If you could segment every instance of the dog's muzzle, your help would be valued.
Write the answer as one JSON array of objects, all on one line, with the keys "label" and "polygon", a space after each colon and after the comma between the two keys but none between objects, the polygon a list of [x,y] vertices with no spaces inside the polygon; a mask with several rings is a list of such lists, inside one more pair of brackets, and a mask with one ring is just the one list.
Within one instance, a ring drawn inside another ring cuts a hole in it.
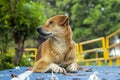
[{"label": "dog's muzzle", "polygon": [[51,34],[53,33],[50,33],[46,31],[41,28],[37,28],[37,31],[41,37],[47,38],[53,35]]}]

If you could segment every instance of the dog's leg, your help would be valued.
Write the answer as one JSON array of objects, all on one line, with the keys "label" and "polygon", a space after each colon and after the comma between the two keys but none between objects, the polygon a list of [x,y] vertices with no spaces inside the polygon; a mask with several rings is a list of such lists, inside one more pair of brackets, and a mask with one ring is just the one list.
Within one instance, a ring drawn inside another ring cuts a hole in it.
[{"label": "dog's leg", "polygon": [[32,70],[34,72],[43,72],[52,71],[56,73],[62,73],[66,72],[64,68],[61,67],[56,64],[52,63],[49,63],[43,60],[40,60],[36,62]]},{"label": "dog's leg", "polygon": [[68,72],[77,72],[78,71],[77,66],[77,64],[75,63],[71,63],[73,64],[68,65],[66,69]]},{"label": "dog's leg", "polygon": [[66,68],[67,71],[70,72],[77,72],[79,70],[77,68],[78,66],[76,62],[76,56],[75,52],[76,54],[75,44],[76,43],[74,43],[71,49],[68,54],[67,53],[65,60],[66,58],[66,62],[64,63],[68,64]]},{"label": "dog's leg", "polygon": [[65,73],[67,71],[65,69],[57,65],[58,64],[51,63],[49,67],[48,66],[48,70],[52,71],[56,73]]},{"label": "dog's leg", "polygon": [[32,70],[34,72],[46,72],[48,67],[50,64],[50,63],[45,61],[41,59],[37,61],[37,63],[36,61]]}]

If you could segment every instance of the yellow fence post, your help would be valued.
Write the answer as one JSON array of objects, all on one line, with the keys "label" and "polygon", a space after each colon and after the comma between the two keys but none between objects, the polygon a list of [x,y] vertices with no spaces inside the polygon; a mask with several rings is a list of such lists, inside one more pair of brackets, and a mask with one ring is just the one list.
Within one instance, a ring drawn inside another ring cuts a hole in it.
[{"label": "yellow fence post", "polygon": [[80,53],[81,57],[81,61],[84,61],[84,56],[83,51],[82,44],[79,43]]},{"label": "yellow fence post", "polygon": [[116,65],[119,66],[120,64],[120,58],[117,58],[116,61]]},{"label": "yellow fence post", "polygon": [[109,40],[106,36],[106,54],[108,54],[108,59],[109,57]]},{"label": "yellow fence post", "polygon": [[36,61],[37,49],[35,49],[35,61]]},{"label": "yellow fence post", "polygon": [[102,65],[101,60],[98,60],[98,66],[101,66]]},{"label": "yellow fence post", "polygon": [[80,56],[79,45],[80,44],[76,43],[76,50],[77,62],[80,62]]},{"label": "yellow fence post", "polygon": [[86,66],[89,66],[89,61],[86,61]]},{"label": "yellow fence post", "polygon": [[113,62],[112,64],[112,59],[110,59],[109,62],[109,66],[112,66]]},{"label": "yellow fence post", "polygon": [[107,50],[106,49],[105,38],[102,38],[102,46],[104,51],[103,52],[105,61],[106,60],[107,60],[109,56]]}]

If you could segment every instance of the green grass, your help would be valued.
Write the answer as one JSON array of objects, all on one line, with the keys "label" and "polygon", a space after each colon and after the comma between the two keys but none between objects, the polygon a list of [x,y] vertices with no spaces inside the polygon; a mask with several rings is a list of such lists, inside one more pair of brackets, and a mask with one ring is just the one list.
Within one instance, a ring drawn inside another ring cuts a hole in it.
[{"label": "green grass", "polygon": [[[93,62],[89,62],[89,66],[98,66],[98,63],[95,61],[91,61]],[[109,66],[108,61],[104,62],[106,61],[101,61],[101,63],[102,65],[100,66]],[[78,62],[78,64],[82,66],[86,66],[86,63],[84,62]],[[115,65],[115,62],[113,62],[113,65]]]}]

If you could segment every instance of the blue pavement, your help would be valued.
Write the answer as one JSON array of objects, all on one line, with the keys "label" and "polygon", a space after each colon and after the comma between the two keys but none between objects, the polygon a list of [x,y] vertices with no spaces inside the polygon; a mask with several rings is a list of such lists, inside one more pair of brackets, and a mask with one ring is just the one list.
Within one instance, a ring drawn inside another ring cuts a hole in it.
[{"label": "blue pavement", "polygon": [[[96,66],[87,66],[89,67],[82,66],[85,68],[90,68],[93,70],[90,72],[82,71],[78,71],[78,74],[81,74],[81,76],[68,76],[61,74],[55,74],[57,73],[53,74],[58,78],[56,80],[88,80],[89,76],[95,72],[96,70],[98,73],[98,77],[102,80],[120,80],[120,73],[119,75],[120,70],[120,66],[100,66],[102,67]],[[11,74],[15,74],[18,75],[26,71],[28,67],[22,67],[18,68],[12,69],[0,71],[0,80],[11,80],[12,76],[11,78]],[[50,73],[33,73],[29,76],[30,80],[54,80],[56,79],[50,79],[52,74]],[[25,80],[27,80],[26,78]]]}]

